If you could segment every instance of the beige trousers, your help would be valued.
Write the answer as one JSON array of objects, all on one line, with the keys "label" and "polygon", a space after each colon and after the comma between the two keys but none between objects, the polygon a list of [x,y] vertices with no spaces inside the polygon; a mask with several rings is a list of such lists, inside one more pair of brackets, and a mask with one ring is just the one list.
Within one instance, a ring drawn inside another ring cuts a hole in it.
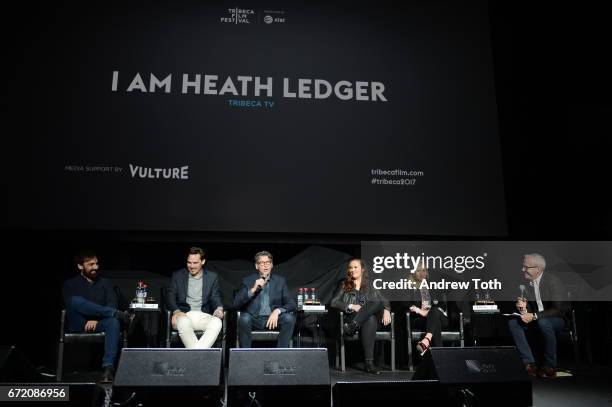
[{"label": "beige trousers", "polygon": [[[188,312],[183,316],[177,318],[176,324],[178,333],[185,348],[210,348],[215,342],[222,328],[222,322],[219,318],[203,312],[193,310]],[[199,330],[205,331],[198,341],[195,333],[195,331]]]}]

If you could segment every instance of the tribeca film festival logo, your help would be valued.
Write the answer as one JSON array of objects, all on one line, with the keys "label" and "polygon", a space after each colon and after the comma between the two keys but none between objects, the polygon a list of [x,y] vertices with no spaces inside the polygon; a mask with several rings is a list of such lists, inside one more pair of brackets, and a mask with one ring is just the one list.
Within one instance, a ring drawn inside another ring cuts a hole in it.
[{"label": "tribeca film festival logo", "polygon": [[256,12],[256,10],[237,7],[226,9],[225,14],[220,17],[220,22],[226,24],[232,24],[236,25],[241,24],[249,24],[260,23],[260,19],[256,16],[263,15],[262,22],[267,25],[281,23],[285,23],[286,21],[285,11],[281,10],[263,10],[263,12]]},{"label": "tribeca film festival logo", "polygon": [[219,19],[221,23],[238,24],[253,24],[255,16],[255,11],[251,9],[244,9],[237,7],[233,8],[227,9],[227,14]]}]

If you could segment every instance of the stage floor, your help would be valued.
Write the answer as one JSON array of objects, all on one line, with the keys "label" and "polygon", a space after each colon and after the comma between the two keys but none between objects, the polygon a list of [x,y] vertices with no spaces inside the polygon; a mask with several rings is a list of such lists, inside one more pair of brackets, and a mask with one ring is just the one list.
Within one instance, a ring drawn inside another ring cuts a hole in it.
[{"label": "stage floor", "polygon": [[[532,379],[533,389],[533,405],[538,407],[581,406],[612,406],[612,368],[605,368],[589,367],[572,371],[572,376],[563,375],[554,379],[542,379],[536,378]],[[413,373],[406,370],[400,370],[393,372],[382,369],[380,375],[372,375],[366,373],[356,367],[347,367],[347,371],[343,372],[330,367],[330,375],[332,387],[336,382],[361,382],[410,381]],[[96,371],[87,371],[67,373],[65,383],[94,382],[100,373]],[[392,399],[387,401],[381,406],[394,406]],[[112,386],[104,386],[108,391]]]}]

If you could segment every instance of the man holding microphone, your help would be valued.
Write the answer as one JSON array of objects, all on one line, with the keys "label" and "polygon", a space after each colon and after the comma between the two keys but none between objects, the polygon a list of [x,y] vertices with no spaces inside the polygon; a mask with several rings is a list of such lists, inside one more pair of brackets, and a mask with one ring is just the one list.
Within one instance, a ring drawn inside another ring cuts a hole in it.
[{"label": "man holding microphone", "polygon": [[251,333],[253,329],[260,330],[265,329],[274,330],[278,328],[280,332],[277,343],[277,348],[288,348],[295,324],[295,317],[292,313],[296,307],[293,297],[288,290],[285,278],[271,273],[273,266],[273,255],[265,250],[255,255],[255,267],[258,272],[243,279],[241,287],[234,300],[234,308],[241,312],[238,327],[239,344],[241,348],[251,348]]},{"label": "man holding microphone", "polygon": [[[521,297],[517,297],[516,306],[520,313],[520,318],[512,318],[508,323],[511,334],[518,351],[529,375],[544,377],[556,377],[557,355],[556,334],[564,328],[565,324],[564,316],[566,304],[564,300],[567,294],[561,281],[548,271],[545,275],[546,260],[539,253],[524,255],[522,269],[524,276],[529,282],[529,286],[526,290],[521,285]],[[526,330],[536,328],[544,340],[544,363],[538,372],[532,351],[526,335]]]}]

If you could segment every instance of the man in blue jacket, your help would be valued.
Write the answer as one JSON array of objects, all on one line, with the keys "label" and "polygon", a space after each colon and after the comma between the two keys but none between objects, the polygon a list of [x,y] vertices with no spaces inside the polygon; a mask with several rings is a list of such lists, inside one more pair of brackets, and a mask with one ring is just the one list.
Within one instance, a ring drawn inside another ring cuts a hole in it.
[{"label": "man in blue jacket", "polygon": [[105,349],[102,364],[103,372],[99,382],[108,383],[113,381],[114,366],[117,357],[120,335],[120,321],[129,326],[134,317],[133,313],[117,310],[118,300],[116,292],[110,281],[98,276],[99,268],[98,258],[95,253],[89,250],[85,250],[76,255],[75,262],[79,271],[79,275],[65,281],[63,285],[63,296],[66,309],[66,332],[105,332]]},{"label": "man in blue jacket", "polygon": [[[174,272],[172,276],[171,285],[168,292],[167,306],[172,315],[172,327],[177,330],[180,338],[186,348],[210,348],[216,340],[222,327],[222,320],[224,313],[218,283],[217,274],[204,268],[206,260],[204,250],[198,247],[191,247],[188,253],[187,267]],[[203,334],[198,341],[195,330],[203,330]]]},{"label": "man in blue jacket", "polygon": [[293,333],[295,322],[295,317],[292,313],[296,307],[293,297],[288,290],[285,278],[278,275],[272,275],[273,255],[265,250],[255,255],[255,266],[257,273],[243,279],[241,287],[234,300],[234,308],[241,311],[238,330],[240,348],[251,348],[251,334],[253,329],[260,330],[265,329],[274,330],[278,328],[280,332],[277,343],[277,348],[287,348]]}]

